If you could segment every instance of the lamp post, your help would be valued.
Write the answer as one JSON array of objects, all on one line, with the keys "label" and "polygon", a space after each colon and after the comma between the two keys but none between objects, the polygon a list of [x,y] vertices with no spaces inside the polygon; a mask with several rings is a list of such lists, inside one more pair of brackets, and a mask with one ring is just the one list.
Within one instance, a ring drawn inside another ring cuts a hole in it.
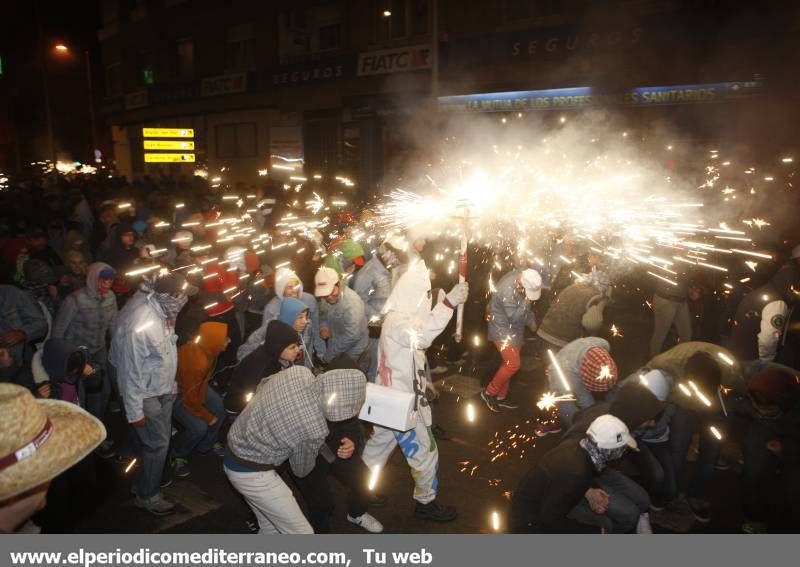
[{"label": "lamp post", "polygon": [[[97,146],[96,133],[96,126],[95,113],[93,101],[93,92],[91,66],[91,61],[88,48],[83,52],[86,75],[88,98],[90,121],[90,130],[91,140],[90,159],[94,161],[94,151]],[[70,47],[62,43],[54,45],[54,53],[62,55],[66,55],[71,53]]]}]

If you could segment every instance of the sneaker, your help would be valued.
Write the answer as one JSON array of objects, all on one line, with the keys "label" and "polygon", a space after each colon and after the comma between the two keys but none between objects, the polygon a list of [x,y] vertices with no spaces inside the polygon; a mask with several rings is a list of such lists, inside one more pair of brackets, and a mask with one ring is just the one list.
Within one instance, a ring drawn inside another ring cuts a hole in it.
[{"label": "sneaker", "polygon": [[437,365],[437,366],[431,369],[430,368],[430,373],[437,376],[440,375],[446,374],[449,370],[447,366],[439,365]]},{"label": "sneaker", "polygon": [[174,476],[179,479],[184,479],[189,477],[191,473],[189,466],[188,460],[183,458],[173,458],[170,462]]},{"label": "sneaker", "polygon": [[158,516],[162,516],[174,513],[175,505],[158,493],[157,494],[147,499],[140,499],[137,495],[135,498],[134,503],[136,507],[144,509],[154,515]]},{"label": "sneaker", "polygon": [[210,456],[223,458],[225,455],[225,446],[220,442],[215,442],[211,449],[205,452],[199,454],[202,456]]},{"label": "sneaker", "polygon": [[695,518],[699,523],[705,524],[710,522],[710,513],[709,504],[704,500],[696,498],[688,498],[689,507]]},{"label": "sneaker", "polygon": [[502,398],[504,399],[497,398],[497,405],[502,408],[513,409],[518,409],[519,405],[515,403],[508,398]]},{"label": "sneaker", "polygon": [[448,440],[452,437],[449,432],[440,426],[436,424],[431,426],[431,431],[436,439],[441,440]]},{"label": "sneaker", "polygon": [[496,397],[483,390],[480,395],[481,398],[485,403],[489,410],[495,413],[502,412],[498,404]]},{"label": "sneaker", "polygon": [[439,522],[448,522],[457,519],[457,513],[454,507],[439,504],[436,500],[425,504],[416,501],[414,513],[415,518],[423,520],[429,520]]},{"label": "sneaker", "polygon": [[384,494],[376,493],[369,493],[368,498],[368,506],[372,508],[381,508],[386,506],[388,499]]},{"label": "sneaker", "polygon": [[562,431],[562,427],[558,421],[553,422],[541,423],[535,428],[535,433],[537,437],[543,437],[552,434],[557,434]]},{"label": "sneaker", "polygon": [[636,532],[638,534],[653,534],[652,526],[650,522],[649,513],[645,513],[641,514],[637,523]]},{"label": "sneaker", "polygon": [[354,524],[371,533],[379,533],[383,532],[384,528],[382,524],[378,520],[368,513],[365,513],[360,516],[354,518],[348,514],[346,515],[347,521]]},{"label": "sneaker", "polygon": [[107,439],[101,443],[95,451],[95,454],[102,459],[110,459],[116,456],[116,451],[112,440]]},{"label": "sneaker", "polygon": [[715,469],[718,470],[722,471],[726,471],[730,469],[730,463],[724,457],[720,456],[715,466]]}]

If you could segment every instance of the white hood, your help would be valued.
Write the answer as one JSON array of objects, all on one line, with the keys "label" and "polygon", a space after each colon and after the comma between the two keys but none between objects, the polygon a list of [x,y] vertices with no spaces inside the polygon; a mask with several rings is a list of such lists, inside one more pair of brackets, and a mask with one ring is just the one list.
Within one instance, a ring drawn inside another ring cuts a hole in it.
[{"label": "white hood", "polygon": [[384,314],[392,311],[424,317],[431,312],[431,300],[430,296],[431,284],[428,270],[423,259],[410,264],[407,270],[398,280],[391,292],[384,308]]},{"label": "white hood", "polygon": [[[285,288],[289,280],[294,279],[300,280],[296,273],[292,270],[284,267],[277,270],[275,277],[275,294],[283,300]],[[300,288],[299,295],[302,295],[303,291],[302,281],[300,283]]]},{"label": "white hood", "polygon": [[666,401],[673,387],[673,381],[670,376],[660,370],[650,370],[646,373],[640,375],[640,380],[645,387],[651,391],[659,401]]}]

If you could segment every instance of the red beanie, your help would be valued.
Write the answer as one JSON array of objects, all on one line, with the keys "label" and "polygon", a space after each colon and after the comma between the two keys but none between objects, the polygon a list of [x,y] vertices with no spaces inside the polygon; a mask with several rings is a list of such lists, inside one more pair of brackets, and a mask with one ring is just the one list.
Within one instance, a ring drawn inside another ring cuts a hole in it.
[{"label": "red beanie", "polygon": [[587,351],[581,363],[580,370],[583,385],[590,391],[595,392],[606,392],[613,388],[616,383],[618,375],[618,370],[615,362],[608,351],[599,347],[593,347]]}]

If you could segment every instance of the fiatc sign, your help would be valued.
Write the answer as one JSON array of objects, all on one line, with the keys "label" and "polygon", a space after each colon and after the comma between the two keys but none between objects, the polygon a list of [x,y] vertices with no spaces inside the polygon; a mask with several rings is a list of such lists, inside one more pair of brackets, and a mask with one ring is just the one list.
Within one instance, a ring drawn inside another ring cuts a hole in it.
[{"label": "fiatc sign", "polygon": [[368,52],[360,54],[358,62],[357,75],[363,76],[386,74],[431,68],[431,50],[429,45],[416,46]]}]

